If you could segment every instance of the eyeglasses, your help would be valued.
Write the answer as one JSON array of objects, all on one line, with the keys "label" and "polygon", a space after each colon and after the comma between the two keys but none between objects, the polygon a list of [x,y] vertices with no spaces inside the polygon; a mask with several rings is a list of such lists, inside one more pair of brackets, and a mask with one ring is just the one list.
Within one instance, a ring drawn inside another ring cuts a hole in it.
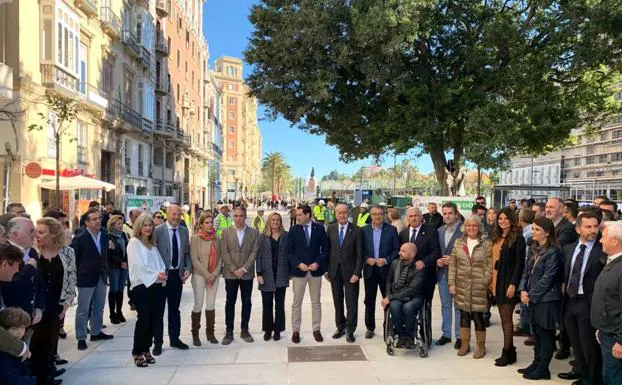
[{"label": "eyeglasses", "polygon": [[163,217],[158,215],[153,218],[157,219],[163,219]]}]

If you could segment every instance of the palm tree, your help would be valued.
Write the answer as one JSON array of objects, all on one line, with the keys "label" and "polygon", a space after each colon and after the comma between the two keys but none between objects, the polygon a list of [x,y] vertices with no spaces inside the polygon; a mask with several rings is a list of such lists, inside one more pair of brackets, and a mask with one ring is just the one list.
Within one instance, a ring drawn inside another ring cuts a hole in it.
[{"label": "palm tree", "polygon": [[272,152],[266,154],[263,160],[262,170],[265,180],[269,180],[271,189],[272,196],[279,196],[281,189],[285,189],[287,179],[291,179],[290,166],[286,163],[284,154],[278,152]]}]

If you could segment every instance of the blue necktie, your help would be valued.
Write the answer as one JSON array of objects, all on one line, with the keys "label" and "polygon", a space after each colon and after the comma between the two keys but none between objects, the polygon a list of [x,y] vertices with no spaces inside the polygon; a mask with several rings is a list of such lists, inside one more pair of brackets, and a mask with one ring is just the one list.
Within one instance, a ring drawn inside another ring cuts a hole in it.
[{"label": "blue necktie", "polygon": [[584,257],[588,245],[582,244],[580,246],[580,250],[575,259],[575,262],[572,268],[568,283],[567,292],[570,298],[574,298],[578,295],[580,280],[581,282],[581,275]]},{"label": "blue necktie", "polygon": [[342,247],[343,245],[344,239],[345,233],[344,235],[344,230],[345,226],[340,226],[339,239],[339,246]]},{"label": "blue necktie", "polygon": [[307,245],[310,246],[310,240],[309,225],[305,225],[305,234],[307,242]]}]

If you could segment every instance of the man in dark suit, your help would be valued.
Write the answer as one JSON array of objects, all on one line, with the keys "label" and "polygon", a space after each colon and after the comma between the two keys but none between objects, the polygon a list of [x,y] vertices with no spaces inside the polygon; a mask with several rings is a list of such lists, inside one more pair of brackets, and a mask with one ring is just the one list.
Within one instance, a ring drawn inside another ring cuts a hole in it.
[{"label": "man in dark suit", "polygon": [[[436,271],[438,258],[439,259],[441,254],[437,230],[433,227],[423,224],[423,216],[419,208],[413,207],[407,211],[407,221],[409,226],[402,230],[400,234],[400,243],[413,242],[417,247],[417,253],[415,260],[419,263],[423,263],[426,274],[424,287],[425,297],[429,303],[432,300],[437,279]],[[431,320],[431,313],[428,318]]]},{"label": "man in dark suit", "polygon": [[433,227],[437,229],[443,225],[443,216],[438,211],[438,206],[436,202],[430,202],[427,207],[428,211],[425,215],[424,213],[423,219],[424,223]]},{"label": "man in dark suit", "polygon": [[103,312],[105,304],[106,288],[108,237],[101,229],[101,215],[98,209],[91,208],[84,215],[86,229],[74,237],[70,246],[74,249],[76,259],[78,300],[75,321],[76,336],[79,350],[86,350],[87,325],[90,309],[91,341],[106,340],[114,338],[102,332]]},{"label": "man in dark suit", "polygon": [[[358,315],[359,282],[362,272],[364,262],[363,255],[363,236],[359,227],[348,222],[348,207],[344,204],[338,204],[335,209],[335,213],[337,222],[329,225],[327,232],[329,243],[329,264],[327,276],[330,281],[335,311],[335,320],[337,329],[333,336],[334,340],[340,338],[347,333],[346,339],[350,344],[355,342],[354,333],[357,325]],[[344,292],[347,311],[347,319],[344,315]]]},{"label": "man in dark suit", "polygon": [[441,346],[451,342],[452,317],[452,313],[454,317],[456,342],[454,348],[459,349],[461,344],[460,323],[460,311],[456,307],[452,312],[453,305],[453,296],[450,294],[448,284],[448,268],[450,261],[450,257],[456,240],[464,235],[460,229],[461,225],[457,218],[458,210],[456,204],[452,202],[448,202],[442,205],[442,212],[444,225],[438,229],[438,236],[441,255],[437,262],[437,278],[441,300],[442,328],[442,337],[435,344]]},{"label": "man in dark suit", "polygon": [[[157,247],[168,273],[168,278],[165,286],[167,299],[168,325],[169,341],[171,347],[183,350],[189,349],[188,345],[180,340],[181,317],[179,309],[183,287],[192,270],[192,264],[190,255],[189,236],[187,228],[180,225],[181,219],[181,207],[177,204],[170,204],[167,210],[167,221],[156,228],[155,233]],[[163,342],[163,331],[159,330],[154,333],[154,344],[153,355],[160,355]]]},{"label": "man in dark suit", "polygon": [[328,239],[323,226],[311,221],[312,209],[306,205],[298,208],[296,216],[298,224],[288,233],[287,255],[290,262],[290,274],[292,278],[292,286],[294,297],[292,307],[292,342],[300,343],[301,308],[305,290],[308,284],[312,305],[312,325],[314,339],[318,342],[323,342],[321,331],[321,290],[322,276],[328,267]]},{"label": "man in dark suit", "polygon": [[363,274],[365,281],[365,322],[367,330],[365,336],[368,339],[373,337],[376,325],[375,320],[376,298],[377,292],[379,287],[383,299],[386,297],[386,281],[389,268],[393,260],[397,259],[400,247],[400,244],[396,228],[384,222],[384,207],[377,206],[371,209],[371,214],[372,222],[362,228],[364,243],[364,258],[365,264],[363,270]]},{"label": "man in dark suit", "polygon": [[[545,216],[553,222],[555,226],[557,240],[562,249],[568,245],[574,243],[579,238],[574,226],[563,217],[564,208],[565,208],[563,200],[558,197],[550,197],[545,206]],[[555,356],[556,359],[567,359],[570,355],[570,342],[564,327],[561,324],[559,337],[560,347]]]},{"label": "man in dark suit", "polygon": [[565,247],[564,280],[565,294],[563,300],[565,328],[575,355],[576,369],[566,373],[561,373],[557,376],[563,379],[576,380],[572,385],[602,385],[601,371],[602,361],[599,344],[595,336],[595,330],[590,323],[591,302],[595,283],[603,267],[602,261],[604,257],[601,244],[596,241],[599,227],[599,220],[596,214],[591,212],[584,212],[577,218],[576,227],[580,237],[578,241]]}]

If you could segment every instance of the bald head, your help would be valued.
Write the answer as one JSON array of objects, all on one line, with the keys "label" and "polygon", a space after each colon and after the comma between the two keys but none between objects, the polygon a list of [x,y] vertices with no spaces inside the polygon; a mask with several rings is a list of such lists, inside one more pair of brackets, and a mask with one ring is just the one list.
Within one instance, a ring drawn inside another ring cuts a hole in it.
[{"label": "bald head", "polygon": [[415,257],[417,253],[417,248],[415,244],[410,242],[407,242],[402,245],[399,252],[400,260],[403,261],[412,261]]}]

